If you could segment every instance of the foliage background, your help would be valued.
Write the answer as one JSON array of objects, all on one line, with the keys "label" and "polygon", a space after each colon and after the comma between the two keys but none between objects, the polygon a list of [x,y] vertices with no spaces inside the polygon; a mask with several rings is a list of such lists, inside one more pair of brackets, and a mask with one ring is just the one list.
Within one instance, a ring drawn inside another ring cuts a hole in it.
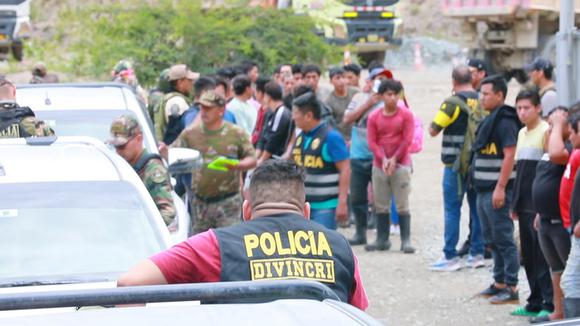
[{"label": "foliage background", "polygon": [[[193,70],[211,74],[217,68],[235,64],[247,59],[256,61],[262,70],[269,74],[279,63],[315,63],[323,65],[340,61],[341,50],[326,43],[314,33],[314,22],[306,15],[296,15],[290,10],[267,9],[229,4],[215,8],[203,8],[200,0],[160,0],[156,1],[129,0],[94,3],[89,1],[80,6],[68,6],[59,12],[50,37],[33,40],[36,44],[28,47],[33,57],[40,57],[53,68],[73,75],[106,80],[115,63],[121,59],[133,60],[140,82],[148,87],[154,84],[160,71],[175,63],[187,63]],[[32,13],[37,16],[42,14],[36,8]]]}]

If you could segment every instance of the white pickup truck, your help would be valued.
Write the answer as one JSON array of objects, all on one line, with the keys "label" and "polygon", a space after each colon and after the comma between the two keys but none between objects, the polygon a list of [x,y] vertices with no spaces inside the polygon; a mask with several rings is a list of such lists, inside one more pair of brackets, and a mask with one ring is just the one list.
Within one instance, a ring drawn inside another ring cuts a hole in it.
[{"label": "white pickup truck", "polygon": [[23,40],[31,37],[32,29],[30,21],[30,0],[0,0],[0,59],[6,58],[11,50],[14,59],[20,61],[23,59]]}]

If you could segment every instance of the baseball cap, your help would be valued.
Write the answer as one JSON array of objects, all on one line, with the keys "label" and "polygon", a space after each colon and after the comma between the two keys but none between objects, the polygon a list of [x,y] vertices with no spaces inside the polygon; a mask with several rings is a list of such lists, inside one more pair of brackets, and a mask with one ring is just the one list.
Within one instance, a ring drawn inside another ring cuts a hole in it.
[{"label": "baseball cap", "polygon": [[393,75],[391,71],[385,68],[380,67],[372,70],[369,74],[368,79],[371,80],[381,75],[386,77],[389,79],[393,79]]},{"label": "baseball cap", "polygon": [[486,64],[483,60],[476,58],[470,58],[469,60],[468,58],[467,64],[470,68],[471,67],[478,69],[480,71],[486,71],[484,72],[488,73],[487,65]]},{"label": "baseball cap", "polygon": [[344,74],[345,70],[344,69],[339,67],[334,67],[336,68],[331,68],[329,71],[329,78],[331,79],[335,76]]},{"label": "baseball cap", "polygon": [[198,79],[200,75],[200,74],[196,72],[192,72],[185,64],[178,64],[170,67],[169,71],[167,75],[168,76],[168,80],[171,81],[177,80],[185,78],[192,80]]},{"label": "baseball cap", "polygon": [[132,63],[128,60],[119,60],[121,61],[117,62],[113,69],[114,73],[117,74],[123,71],[128,70],[132,70],[133,68],[133,67]]},{"label": "baseball cap", "polygon": [[141,128],[138,122],[134,116],[130,115],[123,115],[118,118],[114,120],[111,126],[110,131],[112,137],[106,142],[114,146],[120,146],[124,145],[132,138],[138,134],[142,132]]},{"label": "baseball cap", "polygon": [[549,71],[551,72],[553,70],[553,66],[551,62],[549,60],[537,57],[531,64],[530,64],[525,67],[527,71],[532,71],[536,70]]},{"label": "baseball cap", "polygon": [[199,104],[209,107],[224,107],[226,102],[224,98],[213,90],[208,90],[202,94],[200,98],[197,102]]}]

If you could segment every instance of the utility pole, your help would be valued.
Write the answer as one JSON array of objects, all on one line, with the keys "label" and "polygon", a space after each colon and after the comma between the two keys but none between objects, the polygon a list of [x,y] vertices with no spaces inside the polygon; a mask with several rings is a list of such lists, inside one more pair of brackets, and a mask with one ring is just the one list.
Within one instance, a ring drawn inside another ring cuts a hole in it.
[{"label": "utility pole", "polygon": [[557,55],[556,59],[557,69],[557,78],[556,82],[557,86],[557,91],[560,105],[569,106],[573,104],[580,99],[580,34],[575,27],[575,15],[574,0],[560,0],[560,8],[559,31],[556,35],[557,43]]}]

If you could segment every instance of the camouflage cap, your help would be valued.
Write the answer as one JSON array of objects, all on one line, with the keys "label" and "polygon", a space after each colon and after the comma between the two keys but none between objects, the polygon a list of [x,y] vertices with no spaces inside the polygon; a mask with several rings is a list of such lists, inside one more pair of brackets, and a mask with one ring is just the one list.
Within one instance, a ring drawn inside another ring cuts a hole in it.
[{"label": "camouflage cap", "polygon": [[220,95],[218,94],[213,90],[208,90],[202,94],[200,98],[197,102],[198,103],[204,106],[211,107],[224,107],[226,103],[225,99]]},{"label": "camouflage cap", "polygon": [[131,139],[142,132],[141,127],[135,117],[131,115],[123,115],[118,118],[114,120],[111,126],[110,131],[112,137],[106,142],[114,146],[121,146],[127,143]]},{"label": "camouflage cap", "polygon": [[129,70],[134,68],[133,67],[132,63],[128,60],[121,60],[114,66],[113,71],[116,75],[117,74],[125,70]]}]

